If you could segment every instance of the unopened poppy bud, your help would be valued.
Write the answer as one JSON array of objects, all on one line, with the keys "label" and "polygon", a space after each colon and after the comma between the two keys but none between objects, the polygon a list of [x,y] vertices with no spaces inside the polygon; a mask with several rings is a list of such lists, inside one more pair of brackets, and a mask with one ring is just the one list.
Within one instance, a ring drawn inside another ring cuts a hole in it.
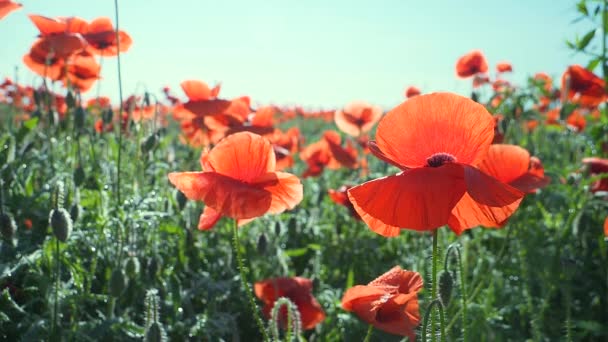
[{"label": "unopened poppy bud", "polygon": [[76,100],[74,96],[72,91],[68,91],[67,96],[66,94],[65,102],[68,107],[71,108],[75,107],[76,103]]},{"label": "unopened poppy bud", "polygon": [[259,237],[257,243],[257,250],[259,254],[263,254],[266,252],[267,246],[267,239],[264,233],[262,233]]},{"label": "unopened poppy bud", "polygon": [[74,171],[73,175],[74,183],[77,187],[83,184],[84,181],[86,176],[85,173],[84,169],[83,167],[79,165]]},{"label": "unopened poppy bud", "polygon": [[56,238],[60,241],[65,242],[68,238],[72,230],[72,221],[69,213],[63,208],[60,208],[51,210],[49,217],[49,223],[51,227]]},{"label": "unopened poppy bud", "polygon": [[127,275],[131,278],[133,278],[139,274],[140,268],[140,263],[138,258],[134,256],[130,256],[127,260],[125,264],[125,268]]},{"label": "unopened poppy bud", "polygon": [[186,196],[180,191],[178,190],[176,193],[176,199],[179,209],[179,210],[183,210],[184,206],[185,207],[187,200]]},{"label": "unopened poppy bud", "polygon": [[36,106],[40,107],[42,103],[42,94],[38,91],[35,90],[33,93],[34,103],[35,101]]},{"label": "unopened poppy bud", "polygon": [[145,92],[144,97],[144,104],[145,106],[149,106],[151,105],[150,96],[148,92]]},{"label": "unopened poppy bud", "polygon": [[152,150],[156,144],[158,138],[156,134],[152,134],[146,138],[142,144],[141,147],[143,153],[146,153]]},{"label": "unopened poppy bud", "polygon": [[102,112],[102,120],[104,124],[108,124],[112,122],[113,116],[113,112],[111,108],[108,108],[108,109]]},{"label": "unopened poppy bud", "polygon": [[8,213],[1,212],[0,217],[0,232],[3,238],[7,240],[8,240],[12,239],[16,230],[16,224],[12,216]]},{"label": "unopened poppy bud", "polygon": [[70,211],[70,216],[73,222],[77,221],[80,216],[82,210],[81,206],[77,203],[75,203],[71,206]]},{"label": "unopened poppy bud", "polygon": [[275,224],[274,231],[276,236],[280,235],[281,233],[281,226],[280,222],[277,221]]},{"label": "unopened poppy bud", "polygon": [[150,277],[155,277],[162,265],[161,261],[159,259],[158,255],[154,254],[148,261],[147,266],[148,273]]},{"label": "unopened poppy bud", "polygon": [[442,303],[446,308],[449,303],[449,299],[450,300],[453,287],[453,277],[449,271],[442,271],[439,276],[438,287],[439,296]]},{"label": "unopened poppy bud", "polygon": [[145,333],[145,341],[148,342],[162,342],[166,341],[166,334],[163,328],[159,322],[153,322],[147,329]]},{"label": "unopened poppy bud", "polygon": [[478,102],[479,98],[479,96],[476,92],[472,92],[471,97],[472,100],[476,102]]},{"label": "unopened poppy bud", "polygon": [[80,129],[84,128],[86,117],[86,113],[85,109],[80,106],[78,107],[77,107],[74,113],[74,125],[76,129]]},{"label": "unopened poppy bud", "polygon": [[111,295],[115,297],[119,297],[125,289],[127,285],[127,279],[125,274],[121,268],[114,270],[111,275],[110,280],[109,291]]}]

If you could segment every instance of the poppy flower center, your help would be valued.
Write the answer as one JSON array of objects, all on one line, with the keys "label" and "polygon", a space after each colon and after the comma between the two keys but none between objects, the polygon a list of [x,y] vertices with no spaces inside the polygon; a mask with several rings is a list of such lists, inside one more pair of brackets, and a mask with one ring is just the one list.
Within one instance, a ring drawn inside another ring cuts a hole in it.
[{"label": "poppy flower center", "polygon": [[436,153],[427,158],[427,165],[431,167],[439,167],[446,163],[451,163],[456,162],[456,157],[448,153]]}]

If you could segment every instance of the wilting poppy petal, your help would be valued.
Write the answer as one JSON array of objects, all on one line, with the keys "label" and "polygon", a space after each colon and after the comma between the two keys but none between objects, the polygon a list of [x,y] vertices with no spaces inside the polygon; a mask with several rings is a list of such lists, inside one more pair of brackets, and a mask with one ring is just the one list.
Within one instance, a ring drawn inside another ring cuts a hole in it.
[{"label": "wilting poppy petal", "polygon": [[530,155],[528,151],[520,146],[501,144],[494,144],[490,146],[484,159],[478,166],[479,170],[499,180],[504,183],[508,183],[524,174],[528,171],[530,164]]},{"label": "wilting poppy petal", "polygon": [[208,206],[221,213],[222,215],[237,219],[243,219],[256,217],[264,215],[271,206],[272,196],[270,192],[255,187],[221,174],[214,172],[175,172],[168,175],[170,181],[175,186],[189,199],[202,201]]},{"label": "wilting poppy petal", "polygon": [[222,215],[217,211],[209,206],[205,206],[205,207],[199,218],[198,229],[201,230],[208,230],[214,227],[216,223],[220,220]]},{"label": "wilting poppy petal", "polygon": [[13,11],[18,9],[22,7],[22,5],[8,0],[2,0],[4,1],[0,1],[0,19],[2,19],[6,16]]},{"label": "wilting poppy petal", "polygon": [[454,208],[448,222],[448,227],[459,236],[464,230],[479,226],[490,227],[500,227],[504,225],[508,219],[514,212],[518,208],[522,198],[516,200],[512,203],[501,207],[493,207],[476,202],[469,194],[465,194]]},{"label": "wilting poppy petal", "polygon": [[205,171],[213,171],[246,182],[252,182],[269,172],[274,171],[276,163],[273,147],[268,140],[258,135],[247,132],[231,135],[222,140],[207,154],[201,157],[202,161],[204,159],[203,165],[206,165],[212,169]]},{"label": "wilting poppy petal", "polygon": [[[395,176],[390,176],[370,181],[349,190],[349,197],[355,209],[372,230],[380,234],[387,236],[383,226],[379,225],[379,221],[389,226],[418,230],[422,231],[437,228],[447,223],[451,212],[465,192],[465,185],[462,165],[449,163],[440,167],[434,168],[422,168],[407,170]],[[394,233],[394,229],[389,229],[389,233]],[[370,216],[378,221],[369,220]]]},{"label": "wilting poppy petal", "polygon": [[417,96],[406,101],[389,112],[385,116],[378,125],[376,140],[378,146],[385,156],[397,163],[410,168],[428,166],[428,158],[439,153],[451,155],[459,163],[474,165],[480,161],[486,152],[493,138],[494,132],[494,119],[483,106],[467,98],[449,93],[434,93],[426,95]]},{"label": "wilting poppy petal", "polygon": [[270,172],[254,180],[252,184],[267,191],[271,194],[272,198],[268,213],[276,214],[295,207],[303,198],[303,187],[299,179],[294,175],[282,172]]}]

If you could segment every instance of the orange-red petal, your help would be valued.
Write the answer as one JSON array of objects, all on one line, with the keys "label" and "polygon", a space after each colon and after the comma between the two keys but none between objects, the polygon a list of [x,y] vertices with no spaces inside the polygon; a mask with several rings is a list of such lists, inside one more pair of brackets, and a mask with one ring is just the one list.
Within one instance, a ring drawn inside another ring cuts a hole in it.
[{"label": "orange-red petal", "polygon": [[22,5],[21,4],[6,0],[2,1],[0,1],[0,19],[2,19],[10,13],[22,7]]},{"label": "orange-red petal", "polygon": [[492,144],[483,160],[478,166],[479,170],[505,183],[508,183],[528,172],[530,164],[530,155],[528,151],[520,146],[503,144]]},{"label": "orange-red petal", "polygon": [[303,197],[303,187],[298,177],[292,174],[283,172],[269,172],[256,179],[252,184],[255,186],[263,189],[271,194],[271,202],[267,212],[273,214],[281,213],[286,210],[294,208],[297,204],[301,202]]},{"label": "orange-red petal", "polygon": [[216,223],[220,220],[222,215],[217,211],[209,206],[205,206],[205,207],[199,218],[198,229],[201,230],[208,230],[214,227]]},{"label": "orange-red petal", "polygon": [[485,107],[467,98],[449,93],[434,93],[426,95],[417,96],[406,101],[389,112],[379,123],[376,136],[377,145],[386,157],[401,165],[411,168],[426,166],[428,158],[437,153],[446,153],[452,155],[460,163],[474,165],[482,160],[493,138],[494,132],[494,120]]},{"label": "orange-red petal", "polygon": [[521,198],[510,204],[500,207],[493,207],[476,202],[469,194],[465,194],[453,210],[448,222],[448,227],[459,236],[464,230],[479,226],[490,227],[502,227],[518,207],[522,199]]}]

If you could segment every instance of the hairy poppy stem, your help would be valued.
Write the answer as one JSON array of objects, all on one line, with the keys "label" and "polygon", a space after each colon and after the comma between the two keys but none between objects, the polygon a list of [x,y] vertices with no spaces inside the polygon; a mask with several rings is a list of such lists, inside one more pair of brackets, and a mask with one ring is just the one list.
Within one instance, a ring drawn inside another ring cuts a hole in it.
[{"label": "hairy poppy stem", "polygon": [[[423,319],[422,340],[423,342],[427,342],[427,331],[429,316],[433,320],[434,315],[431,313],[436,305],[438,309],[440,317],[441,335],[440,341],[445,342],[447,337],[445,332],[444,325],[444,309],[443,305],[439,299],[435,299],[428,306]],[[435,341],[435,332],[434,329],[431,333],[431,339]]]},{"label": "hairy poppy stem", "polygon": [[369,324],[366,336],[365,337],[364,342],[368,342],[372,339],[371,338],[373,331],[373,325],[371,324]]},{"label": "hairy poppy stem", "polygon": [[[437,301],[437,294],[438,290],[437,281],[437,276],[438,252],[438,231],[436,228],[432,233],[433,242],[432,243],[432,289],[431,294],[433,302]],[[431,337],[431,341],[434,342],[436,341],[435,334],[436,328],[435,315],[431,315],[431,330],[432,332]],[[427,310],[427,316],[432,309],[432,303]],[[426,324],[424,327],[424,334],[426,334]],[[442,326],[443,329],[443,323]]]},{"label": "hairy poppy stem", "polygon": [[467,328],[466,330],[467,318],[467,295],[465,286],[464,267],[462,261],[461,253],[460,248],[457,244],[453,244],[448,247],[447,251],[444,268],[447,272],[448,268],[448,264],[450,253],[454,249],[459,269],[460,291],[462,303],[462,309],[461,307],[462,317],[462,336],[464,342],[468,341]]},{"label": "hairy poppy stem", "polygon": [[121,71],[120,48],[119,19],[118,0],[115,0],[115,14],[116,36],[116,47],[118,83],[119,93],[119,98],[118,127],[118,135],[119,133],[118,142],[117,169],[116,176],[116,197],[117,201],[116,205],[119,206],[121,201],[120,190],[120,171],[121,167],[122,135],[122,121],[123,99],[122,84]]},{"label": "hairy poppy stem", "polygon": [[240,244],[238,234],[238,223],[235,218],[233,221],[233,242],[234,254],[237,260],[237,264],[240,275],[241,283],[243,288],[247,295],[250,307],[257,325],[263,337],[263,341],[269,341],[269,338],[260,315],[258,308],[254,300],[251,288],[248,284],[247,277],[247,270],[244,265],[243,261],[243,257],[241,253]]},{"label": "hairy poppy stem", "polygon": [[59,250],[59,240],[55,238],[56,242],[55,247],[55,260],[56,264],[55,275],[55,285],[54,298],[53,321],[52,334],[54,337],[58,336],[58,300],[59,296],[58,295],[60,272],[60,263],[59,259],[60,255]]}]

